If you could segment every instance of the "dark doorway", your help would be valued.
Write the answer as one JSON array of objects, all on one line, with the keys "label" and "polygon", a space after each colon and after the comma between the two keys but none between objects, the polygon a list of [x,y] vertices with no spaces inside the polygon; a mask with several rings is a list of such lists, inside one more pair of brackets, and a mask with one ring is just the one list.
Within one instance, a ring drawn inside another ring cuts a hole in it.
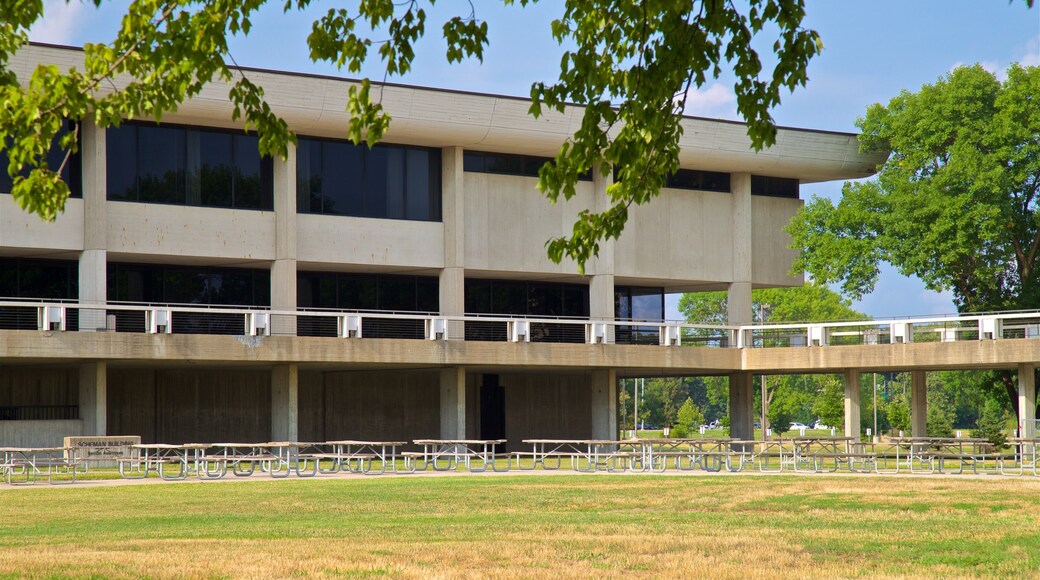
[{"label": "dark doorway", "polygon": [[505,439],[505,400],[504,389],[499,382],[499,374],[484,374],[480,391],[480,438],[485,440],[498,439]]}]

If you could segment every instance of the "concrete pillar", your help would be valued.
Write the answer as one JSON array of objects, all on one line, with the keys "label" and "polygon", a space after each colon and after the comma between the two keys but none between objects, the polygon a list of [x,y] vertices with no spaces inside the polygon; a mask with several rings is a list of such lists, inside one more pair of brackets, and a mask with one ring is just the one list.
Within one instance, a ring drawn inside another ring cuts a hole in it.
[{"label": "concrete pillar", "polygon": [[1036,391],[1034,366],[1030,364],[1019,364],[1018,369],[1018,401],[1020,424],[1020,436],[1024,438],[1035,438],[1037,433],[1035,417],[1036,401]]},{"label": "concrete pillar", "polygon": [[[442,166],[442,217],[444,244],[444,267],[439,278],[439,298],[440,314],[447,316],[460,316],[465,314],[465,201],[463,157],[465,152],[461,146],[441,148]],[[464,340],[465,336],[464,325],[460,322],[450,322],[447,328],[447,339]]]},{"label": "concrete pillar", "polygon": [[103,362],[81,363],[79,370],[79,401],[80,419],[83,425],[82,435],[106,435],[107,431],[107,364]]},{"label": "concrete pillar", "polygon": [[[107,185],[106,134],[105,129],[99,129],[91,120],[84,120],[81,125],[82,182],[84,213],[83,233],[83,251],[80,255],[78,273],[79,298],[81,302],[101,305],[107,302],[107,213],[106,209]],[[79,331],[106,330],[106,311],[100,308],[80,310]]]},{"label": "concrete pillar", "polygon": [[466,439],[466,377],[464,367],[449,367],[441,370],[440,379],[440,439]]},{"label": "concrete pillar", "polygon": [[850,369],[845,371],[844,376],[845,393],[844,402],[844,435],[847,437],[854,437],[858,439],[860,435],[861,413],[861,404],[860,371],[857,369]]},{"label": "concrete pillar", "polygon": [[729,389],[730,399],[729,403],[730,433],[732,438],[743,440],[753,440],[754,432],[753,420],[754,416],[753,393],[753,382],[751,373],[741,372],[729,375]]},{"label": "concrete pillar", "polygon": [[728,289],[727,303],[729,324],[734,325],[751,324],[752,317],[752,199],[749,173],[731,173],[733,276]]},{"label": "concrete pillar", "polygon": [[770,427],[770,423],[768,418],[769,404],[768,392],[769,394],[768,378],[765,374],[760,377],[761,385],[761,417],[760,421],[761,427],[761,439],[764,441],[768,439],[768,431]]},{"label": "concrete pillar", "polygon": [[298,364],[283,364],[274,366],[272,370],[271,393],[272,400],[271,409],[271,441],[298,441]]},{"label": "concrete pillar", "polygon": [[[615,241],[611,239],[599,241],[599,254],[587,263],[587,272],[591,274],[590,283],[590,317],[594,319],[611,321],[615,319],[614,275],[614,263]],[[604,211],[610,208],[611,203],[606,189],[613,184],[613,171],[608,171],[607,175],[602,175],[598,168],[594,168],[592,172],[593,176],[593,191],[596,211]],[[607,326],[606,331],[605,341],[612,344],[615,340],[615,330],[613,326]]]},{"label": "concrete pillar", "polygon": [[926,371],[911,371],[911,435],[914,437],[923,437],[927,436],[927,408]]},{"label": "concrete pillar", "polygon": [[[275,261],[271,269],[271,305],[274,310],[295,310],[297,306],[297,193],[296,170],[296,146],[289,143],[286,160],[275,157],[273,171],[273,187],[275,222]],[[286,316],[275,316],[271,323],[271,333],[291,336],[296,334],[296,317]]]},{"label": "concrete pillar", "polygon": [[592,429],[591,438],[596,439],[613,440],[618,437],[617,416],[617,378],[615,369],[592,370],[591,381]]}]

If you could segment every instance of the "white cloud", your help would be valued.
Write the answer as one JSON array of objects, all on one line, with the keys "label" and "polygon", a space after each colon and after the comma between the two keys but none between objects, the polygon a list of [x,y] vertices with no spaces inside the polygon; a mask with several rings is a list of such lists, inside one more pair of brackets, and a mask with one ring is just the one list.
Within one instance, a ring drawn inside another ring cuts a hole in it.
[{"label": "white cloud", "polygon": [[706,88],[691,88],[688,92],[684,109],[684,113],[688,115],[715,118],[738,119],[735,95],[731,89],[720,83],[714,83]]},{"label": "white cloud", "polygon": [[30,31],[30,39],[34,41],[58,44],[75,44],[75,36],[84,19],[88,9],[86,5],[78,1],[66,2],[66,0],[45,0],[43,18],[34,25]]},{"label": "white cloud", "polygon": [[1026,43],[1025,50],[1023,56],[1019,59],[1019,63],[1023,66],[1040,66],[1040,34]]}]

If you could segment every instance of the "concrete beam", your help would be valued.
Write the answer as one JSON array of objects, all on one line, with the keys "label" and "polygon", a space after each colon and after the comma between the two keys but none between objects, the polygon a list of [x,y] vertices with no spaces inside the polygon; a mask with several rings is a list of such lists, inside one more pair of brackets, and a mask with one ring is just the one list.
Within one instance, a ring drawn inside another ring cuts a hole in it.
[{"label": "concrete beam", "polygon": [[591,396],[592,429],[591,438],[596,439],[607,439],[612,440],[618,438],[617,417],[617,382],[616,371],[611,369],[592,371],[591,380],[592,398]]},{"label": "concrete beam", "polygon": [[860,434],[861,411],[860,382],[860,371],[857,369],[849,369],[844,374],[845,395],[844,400],[844,435],[847,437],[854,437],[859,438]]},{"label": "concrete beam", "polygon": [[83,426],[82,435],[107,435],[107,364],[103,362],[82,363],[79,368],[79,403],[80,417]]},{"label": "concrete beam", "polygon": [[441,370],[440,377],[440,438],[445,439],[466,439],[466,377],[464,367],[449,367]]},{"label": "concrete beam", "polygon": [[729,390],[730,398],[729,405],[730,427],[730,436],[735,439],[750,440],[754,437],[753,379],[751,373],[734,373],[729,376]]},{"label": "concrete beam", "polygon": [[926,371],[920,371],[916,370],[911,372],[911,435],[914,437],[923,437],[927,436],[927,400],[926,379],[927,375]]},{"label": "concrete beam", "polygon": [[298,389],[299,380],[298,373],[298,364],[282,364],[273,367],[271,378],[271,435],[272,441],[298,441],[298,418],[299,414]]},{"label": "concrete beam", "polygon": [[1018,407],[1020,422],[1020,437],[1027,438],[1035,438],[1037,433],[1035,417],[1036,409],[1036,399],[1035,366],[1030,364],[1020,364],[1018,368]]},{"label": "concrete beam", "polygon": [[732,227],[733,265],[733,282],[729,285],[727,298],[728,320],[731,325],[749,324],[752,320],[752,248],[753,244],[752,233],[752,199],[749,173],[732,173],[731,178]]}]

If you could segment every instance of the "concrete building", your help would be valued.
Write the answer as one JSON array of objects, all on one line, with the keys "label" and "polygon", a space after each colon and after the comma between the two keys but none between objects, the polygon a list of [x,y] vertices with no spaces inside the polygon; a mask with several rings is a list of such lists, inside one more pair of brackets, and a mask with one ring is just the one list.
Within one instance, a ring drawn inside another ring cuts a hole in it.
[{"label": "concrete building", "polygon": [[[345,142],[347,79],[243,69],[300,139],[285,160],[260,159],[254,138],[232,121],[226,86],[216,84],[157,123],[137,120],[108,130],[82,125],[80,153],[67,175],[75,194],[55,223],[45,223],[17,208],[0,176],[0,411],[0,445],[45,444],[75,434],[141,435],[145,442],[443,438],[616,437],[618,376],[646,374],[730,374],[733,435],[749,434],[752,418],[750,365],[738,349],[665,349],[652,322],[663,318],[665,293],[726,289],[733,325],[751,322],[751,288],[802,285],[789,271],[794,254],[783,228],[800,206],[798,184],[869,176],[881,158],[860,153],[853,134],[780,128],[775,146],[756,154],[740,123],[694,118],[685,119],[680,171],[652,204],[635,208],[620,240],[605,243],[582,277],[568,260],[556,265],[546,257],[545,240],[568,233],[580,209],[605,207],[609,176],[590,175],[570,201],[551,206],[536,189],[537,168],[572,134],[582,115],[574,108],[536,120],[527,115],[526,99],[394,85],[382,86],[380,99],[394,121],[382,144],[370,150]],[[24,79],[40,63],[80,65],[81,51],[33,44],[16,55],[11,66]],[[15,301],[69,301],[68,308],[20,307]],[[454,319],[462,315],[486,315],[487,321]]]}]

